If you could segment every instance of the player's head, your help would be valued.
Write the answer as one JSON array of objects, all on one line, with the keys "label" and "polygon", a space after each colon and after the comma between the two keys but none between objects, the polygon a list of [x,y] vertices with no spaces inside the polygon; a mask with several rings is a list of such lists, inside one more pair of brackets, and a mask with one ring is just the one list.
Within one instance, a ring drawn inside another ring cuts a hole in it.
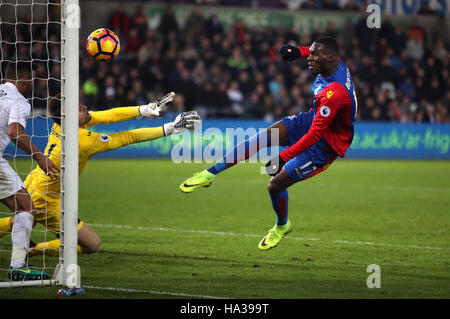
[{"label": "player's head", "polygon": [[53,119],[54,122],[60,125],[61,125],[61,94],[57,94],[57,95],[53,97],[49,97],[48,104],[48,113],[49,117]]},{"label": "player's head", "polygon": [[14,83],[21,94],[26,95],[30,93],[32,87],[33,81],[32,82],[33,76],[33,72],[32,65],[31,61],[14,61],[7,63],[5,71],[5,82],[9,82]]},{"label": "player's head", "polygon": [[[57,94],[56,96],[49,98],[48,107],[48,111],[49,117],[51,117],[54,121],[56,123],[61,126],[61,94]],[[91,120],[91,116],[88,111],[86,105],[80,104],[79,105],[79,126],[82,127],[86,124]]]},{"label": "player's head", "polygon": [[325,36],[316,39],[310,48],[310,54],[307,59],[309,68],[312,73],[316,74],[320,74],[331,75],[330,72],[335,68],[337,63],[338,63],[339,49],[338,45],[335,39],[331,37]]}]

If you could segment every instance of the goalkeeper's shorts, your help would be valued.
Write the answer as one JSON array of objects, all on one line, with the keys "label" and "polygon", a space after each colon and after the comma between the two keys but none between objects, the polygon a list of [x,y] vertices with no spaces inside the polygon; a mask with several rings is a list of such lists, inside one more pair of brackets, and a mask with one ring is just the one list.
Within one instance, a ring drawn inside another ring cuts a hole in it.
[{"label": "goalkeeper's shorts", "polygon": [[[49,197],[43,198],[37,198],[33,196],[34,205],[37,210],[36,214],[34,218],[36,222],[40,223],[45,229],[50,231],[54,233],[58,238],[60,231],[60,199],[49,199]],[[78,221],[78,230],[82,227],[83,223],[79,218]]]}]

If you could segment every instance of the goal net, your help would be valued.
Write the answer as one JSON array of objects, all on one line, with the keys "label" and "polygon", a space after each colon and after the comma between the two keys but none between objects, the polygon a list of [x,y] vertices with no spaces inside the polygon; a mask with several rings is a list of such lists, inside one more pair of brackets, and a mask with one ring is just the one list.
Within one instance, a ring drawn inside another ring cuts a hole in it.
[{"label": "goal net", "polygon": [[[14,81],[6,77],[6,69],[8,65],[14,66],[21,62],[28,62],[33,73],[31,90],[24,95],[32,107],[24,130],[32,143],[60,168],[58,176],[50,178],[40,169],[33,157],[11,142],[3,152],[2,156],[17,173],[26,186],[28,192],[31,196],[35,207],[34,227],[31,233],[30,248],[26,261],[26,266],[51,275],[51,279],[29,280],[12,280],[8,275],[12,253],[11,232],[15,214],[6,205],[0,204],[0,287],[55,285],[63,285],[71,288],[80,286],[79,268],[77,264],[77,221],[78,199],[78,44],[79,10],[78,1],[66,0],[0,0],[0,57],[1,61],[0,76],[1,83]],[[49,114],[48,107],[52,100],[58,100],[60,107],[60,115]],[[55,129],[54,123],[58,122],[59,128]],[[54,142],[50,145],[50,136]]]}]

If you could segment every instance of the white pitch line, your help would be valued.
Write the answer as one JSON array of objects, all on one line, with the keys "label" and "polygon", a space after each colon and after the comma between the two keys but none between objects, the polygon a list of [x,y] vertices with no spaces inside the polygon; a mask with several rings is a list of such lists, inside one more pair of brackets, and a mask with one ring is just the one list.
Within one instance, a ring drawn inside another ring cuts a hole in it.
[{"label": "white pitch line", "polygon": [[[209,234],[213,235],[228,236],[258,237],[261,237],[261,235],[251,234],[241,234],[230,232],[223,232],[204,230],[197,230],[177,229],[158,227],[147,227],[139,226],[135,227],[126,225],[102,224],[89,224],[89,226],[103,228],[129,229],[129,230],[133,229],[145,231],[162,231],[169,232],[190,233]],[[441,250],[450,251],[449,248],[434,247],[414,245],[396,244],[379,243],[363,241],[332,240],[328,242],[343,244],[363,245],[374,246],[390,247],[409,248],[417,249],[436,250]],[[302,241],[325,241],[318,238],[310,238],[296,237],[288,236],[287,239],[297,240]]]},{"label": "white pitch line", "polygon": [[211,299],[230,299],[227,297],[212,296],[206,295],[202,295],[192,294],[173,292],[154,291],[150,290],[145,290],[133,289],[125,288],[107,287],[93,286],[87,285],[83,285],[83,288],[92,289],[103,290],[119,292],[138,293],[144,293],[160,295],[167,295],[171,296],[188,297],[194,298]]}]

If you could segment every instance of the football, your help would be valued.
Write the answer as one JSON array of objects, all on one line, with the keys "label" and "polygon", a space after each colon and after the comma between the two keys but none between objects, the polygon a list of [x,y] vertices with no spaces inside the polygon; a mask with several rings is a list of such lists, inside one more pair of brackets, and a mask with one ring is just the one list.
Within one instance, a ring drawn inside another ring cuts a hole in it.
[{"label": "football", "polygon": [[120,42],[118,36],[112,31],[103,27],[92,32],[89,36],[86,41],[86,49],[88,53],[95,61],[102,62],[109,62],[116,58],[120,50]]}]

